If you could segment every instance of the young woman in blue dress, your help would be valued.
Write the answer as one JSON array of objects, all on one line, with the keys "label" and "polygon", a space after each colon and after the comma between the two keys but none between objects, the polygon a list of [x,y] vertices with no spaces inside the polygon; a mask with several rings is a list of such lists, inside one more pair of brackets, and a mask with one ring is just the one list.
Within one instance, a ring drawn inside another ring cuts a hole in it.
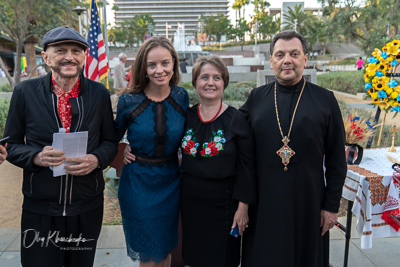
[{"label": "young woman in blue dress", "polygon": [[178,56],[170,41],[163,37],[152,37],[141,46],[132,67],[132,82],[126,94],[122,94],[119,100],[115,122],[116,129],[121,139],[127,129],[127,137],[130,149],[137,159],[124,166],[121,174],[119,188],[119,199],[128,255],[134,260],[140,260],[140,267],[154,266],[167,267],[171,265],[171,253],[178,243],[178,231],[181,172],[178,161],[177,153],[184,130],[185,115],[189,104],[188,95],[185,89],[177,86],[180,79]]}]

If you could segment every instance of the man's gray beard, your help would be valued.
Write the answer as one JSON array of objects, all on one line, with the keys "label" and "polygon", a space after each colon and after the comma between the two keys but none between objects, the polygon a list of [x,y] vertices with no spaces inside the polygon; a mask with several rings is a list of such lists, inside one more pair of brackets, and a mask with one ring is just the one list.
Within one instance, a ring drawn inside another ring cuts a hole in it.
[{"label": "man's gray beard", "polygon": [[83,69],[83,68],[78,65],[77,66],[77,72],[74,74],[68,75],[64,75],[66,74],[61,73],[61,66],[60,64],[54,67],[51,67],[52,71],[56,73],[62,78],[74,78],[78,76],[79,76]]}]

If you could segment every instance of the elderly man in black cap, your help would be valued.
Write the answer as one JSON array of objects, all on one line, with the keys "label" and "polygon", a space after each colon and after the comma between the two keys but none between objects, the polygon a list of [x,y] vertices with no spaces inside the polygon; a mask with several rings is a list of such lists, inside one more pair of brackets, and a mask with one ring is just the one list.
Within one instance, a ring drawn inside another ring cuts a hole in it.
[{"label": "elderly man in black cap", "polygon": [[[46,76],[22,82],[15,87],[11,101],[4,136],[9,136],[7,148],[9,162],[23,168],[23,182],[22,189],[24,197],[21,224],[21,260],[22,266],[42,267],[93,266],[95,251],[102,223],[104,182],[102,172],[114,158],[117,152],[117,140],[113,126],[113,120],[109,92],[102,84],[85,78],[82,73],[88,42],[78,33],[69,27],[58,27],[44,34],[42,57],[51,70]],[[88,131],[87,155],[83,157],[66,158],[63,151],[54,150],[52,146],[54,133]],[[53,177],[52,167],[60,165],[63,161],[74,163],[65,167],[66,175]]]}]

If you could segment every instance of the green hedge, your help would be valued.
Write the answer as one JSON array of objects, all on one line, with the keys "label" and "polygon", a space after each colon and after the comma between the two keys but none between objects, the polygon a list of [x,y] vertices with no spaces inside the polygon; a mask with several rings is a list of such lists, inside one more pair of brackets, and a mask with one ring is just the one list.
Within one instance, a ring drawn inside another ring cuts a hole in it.
[{"label": "green hedge", "polygon": [[9,92],[13,91],[11,89],[11,85],[8,83],[0,85],[0,92]]},{"label": "green hedge", "polygon": [[5,125],[8,113],[10,103],[10,99],[4,99],[0,98],[0,138],[4,137],[3,136],[4,128],[5,130]]},{"label": "green hedge", "polygon": [[318,85],[328,89],[339,91],[352,94],[362,93],[365,92],[364,86],[365,82],[364,81],[363,72],[359,71],[343,71],[339,72],[332,72],[320,74],[317,77],[317,83]]},{"label": "green hedge", "polygon": [[[246,100],[249,94],[250,90],[256,87],[256,81],[242,81],[244,82],[230,83],[225,90],[223,96],[223,100],[228,104],[233,106],[238,109]],[[198,95],[193,86],[191,82],[182,82],[178,85],[183,87],[187,90],[189,97],[189,101],[191,105],[195,105],[195,104],[199,103]]]}]

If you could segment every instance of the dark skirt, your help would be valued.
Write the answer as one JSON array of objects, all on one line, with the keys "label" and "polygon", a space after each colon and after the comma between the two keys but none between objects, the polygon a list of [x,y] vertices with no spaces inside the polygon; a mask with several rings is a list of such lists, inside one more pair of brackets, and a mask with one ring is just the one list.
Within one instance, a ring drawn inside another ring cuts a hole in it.
[{"label": "dark skirt", "polygon": [[182,253],[184,262],[192,267],[237,267],[240,262],[240,238],[235,238],[230,235],[230,232],[233,221],[234,215],[237,209],[238,201],[232,199],[232,195],[234,183],[234,177],[230,177],[225,179],[202,179],[191,176],[183,172],[182,183],[181,203],[182,225]]}]

